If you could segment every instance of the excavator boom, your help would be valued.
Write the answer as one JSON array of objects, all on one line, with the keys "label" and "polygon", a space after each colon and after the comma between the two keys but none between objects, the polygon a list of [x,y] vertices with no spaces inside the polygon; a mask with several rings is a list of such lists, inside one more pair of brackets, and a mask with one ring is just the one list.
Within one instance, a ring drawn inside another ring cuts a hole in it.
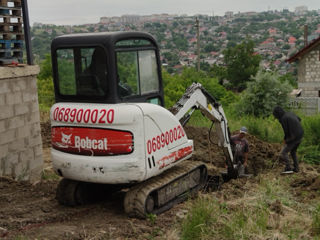
[{"label": "excavator boom", "polygon": [[226,162],[228,166],[228,173],[232,175],[236,175],[233,168],[233,155],[230,142],[230,137],[227,119],[225,115],[224,111],[222,107],[212,95],[199,83],[193,83],[186,91],[184,95],[180,99],[172,108],[171,111],[184,126],[190,118],[195,109],[199,109],[203,114],[205,116],[214,123],[216,131],[218,138],[218,144],[222,147],[226,157]]}]

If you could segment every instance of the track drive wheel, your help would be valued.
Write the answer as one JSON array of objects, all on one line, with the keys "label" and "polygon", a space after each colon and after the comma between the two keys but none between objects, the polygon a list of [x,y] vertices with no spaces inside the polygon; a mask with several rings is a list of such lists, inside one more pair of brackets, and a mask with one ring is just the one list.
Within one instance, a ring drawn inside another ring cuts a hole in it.
[{"label": "track drive wheel", "polygon": [[145,205],[146,211],[148,213],[152,213],[154,209],[155,205],[155,203],[154,198],[150,195],[149,195],[146,200],[146,205],[145,203],[146,207]]}]

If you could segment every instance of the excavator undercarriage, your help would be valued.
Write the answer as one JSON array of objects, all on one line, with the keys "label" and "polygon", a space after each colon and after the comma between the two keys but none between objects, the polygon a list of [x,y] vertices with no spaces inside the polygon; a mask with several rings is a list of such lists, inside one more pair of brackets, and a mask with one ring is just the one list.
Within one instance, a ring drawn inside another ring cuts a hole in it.
[{"label": "excavator undercarriage", "polygon": [[[194,196],[199,190],[203,188],[207,181],[207,168],[202,162],[184,161],[158,176],[154,177],[136,185],[135,185],[127,190],[124,201],[124,208],[129,217],[136,217],[143,218],[148,214],[159,214],[169,209],[176,204],[185,200],[190,197]],[[129,186],[111,185],[90,183],[66,179],[62,179],[58,185],[56,197],[60,204],[71,206],[81,205],[101,200],[105,200],[109,195]]]},{"label": "excavator undercarriage", "polygon": [[139,184],[135,186],[127,192],[124,203],[125,212],[130,216],[140,217],[142,218],[151,213],[156,214],[162,213],[170,208],[175,204],[183,201],[187,198],[192,196],[197,192],[205,185],[207,178],[207,168],[203,163],[188,161],[184,161],[160,175]]}]

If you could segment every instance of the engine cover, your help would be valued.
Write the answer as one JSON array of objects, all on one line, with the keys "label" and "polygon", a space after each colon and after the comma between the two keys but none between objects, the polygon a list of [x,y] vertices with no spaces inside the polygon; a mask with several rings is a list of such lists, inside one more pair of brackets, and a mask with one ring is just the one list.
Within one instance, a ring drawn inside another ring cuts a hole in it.
[{"label": "engine cover", "polygon": [[171,113],[161,106],[147,103],[107,104],[71,103],[57,103],[51,109],[52,160],[54,168],[63,177],[79,181],[114,184],[123,184],[143,181],[153,176],[157,175],[181,161],[190,157],[193,151],[193,142],[187,139],[185,132],[177,119]]}]

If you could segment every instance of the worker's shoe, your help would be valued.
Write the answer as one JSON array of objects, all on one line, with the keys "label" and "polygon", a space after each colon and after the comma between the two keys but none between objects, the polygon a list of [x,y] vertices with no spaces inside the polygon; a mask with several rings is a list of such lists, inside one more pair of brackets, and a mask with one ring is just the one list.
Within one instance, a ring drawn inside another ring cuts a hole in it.
[{"label": "worker's shoe", "polygon": [[241,178],[249,178],[253,176],[252,174],[248,174],[242,173],[244,174],[239,174],[238,177]]},{"label": "worker's shoe", "polygon": [[284,172],[283,170],[281,174],[289,174],[293,173],[293,170],[289,167],[285,167]]},{"label": "worker's shoe", "polygon": [[299,172],[299,168],[295,168],[294,167],[293,172],[298,173]]},{"label": "worker's shoe", "polygon": [[245,168],[243,164],[238,164],[237,166],[238,176],[241,177],[239,176],[244,175],[245,171]]}]

